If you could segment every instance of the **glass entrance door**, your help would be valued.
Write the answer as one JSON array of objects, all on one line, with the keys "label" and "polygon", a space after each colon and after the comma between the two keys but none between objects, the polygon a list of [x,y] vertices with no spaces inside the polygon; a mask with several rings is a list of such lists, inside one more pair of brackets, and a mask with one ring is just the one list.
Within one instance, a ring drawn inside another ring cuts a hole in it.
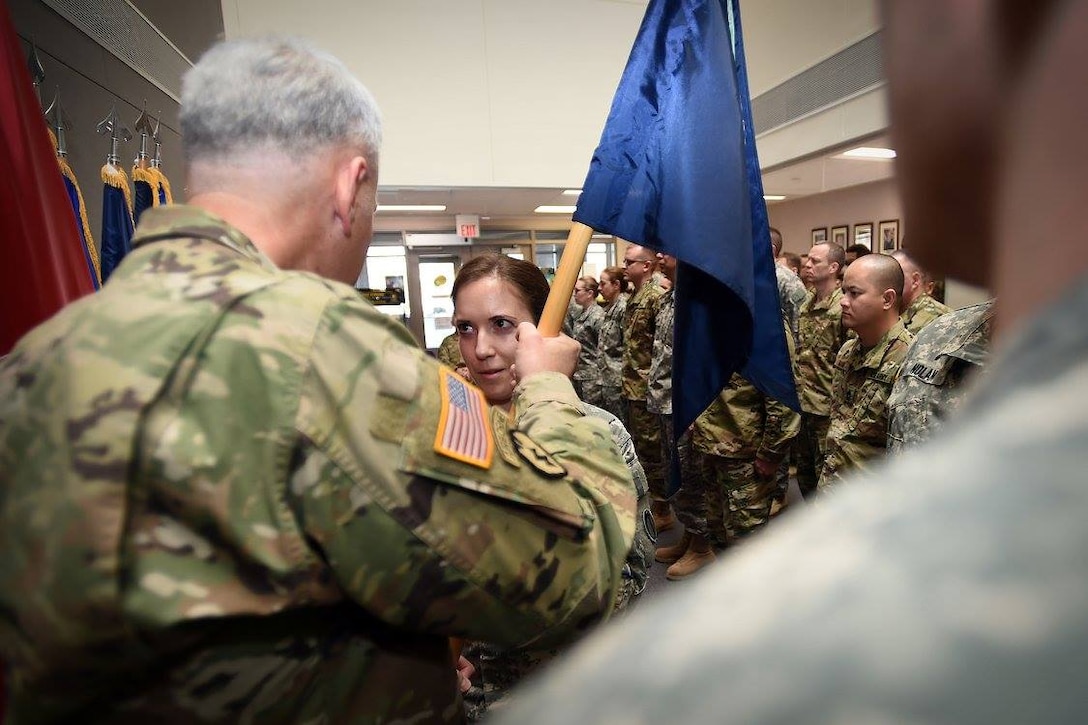
[{"label": "glass entrance door", "polygon": [[444,338],[453,332],[452,319],[453,312],[452,287],[460,262],[460,257],[452,255],[421,255],[418,268],[424,338],[424,346],[429,349],[437,349]]}]

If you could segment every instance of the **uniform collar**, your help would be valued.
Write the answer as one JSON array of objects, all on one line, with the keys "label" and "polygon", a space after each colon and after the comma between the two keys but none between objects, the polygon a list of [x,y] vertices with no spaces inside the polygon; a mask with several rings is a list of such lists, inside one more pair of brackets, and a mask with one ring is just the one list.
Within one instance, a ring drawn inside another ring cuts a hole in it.
[{"label": "uniform collar", "polygon": [[198,207],[178,204],[150,208],[144,212],[133,238],[133,248],[168,239],[185,238],[195,238],[208,240],[226,247],[273,271],[279,268],[241,232],[222,219]]}]

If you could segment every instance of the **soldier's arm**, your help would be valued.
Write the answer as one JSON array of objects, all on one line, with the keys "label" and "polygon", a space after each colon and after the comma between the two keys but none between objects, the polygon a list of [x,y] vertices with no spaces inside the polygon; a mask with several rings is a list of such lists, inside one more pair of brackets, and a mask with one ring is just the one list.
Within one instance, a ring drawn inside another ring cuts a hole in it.
[{"label": "soldier's arm", "polygon": [[317,338],[297,424],[304,441],[293,462],[289,495],[299,523],[345,593],[375,618],[412,630],[510,644],[561,641],[610,611],[634,530],[635,499],[630,477],[603,423],[585,417],[568,380],[558,373],[534,372],[529,358],[517,360],[523,380],[515,394],[513,419],[485,407],[480,414],[453,414],[461,402],[440,367],[411,345],[407,332],[364,304],[348,300],[333,310]]},{"label": "soldier's arm", "polygon": [[800,415],[778,401],[763,395],[764,405],[764,423],[763,437],[757,451],[757,458],[776,464],[780,463],[788,452],[791,441],[796,437],[800,429]]}]

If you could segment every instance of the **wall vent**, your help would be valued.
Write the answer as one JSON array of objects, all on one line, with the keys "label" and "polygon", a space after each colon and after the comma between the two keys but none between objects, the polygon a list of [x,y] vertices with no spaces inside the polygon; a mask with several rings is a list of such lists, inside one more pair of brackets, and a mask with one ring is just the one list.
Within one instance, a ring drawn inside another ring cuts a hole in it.
[{"label": "wall vent", "polygon": [[41,0],[47,5],[144,78],[176,101],[180,102],[181,77],[188,68],[192,67],[192,62],[135,7],[127,0]]},{"label": "wall vent", "polygon": [[779,128],[885,84],[882,57],[882,32],[878,31],[752,99],[753,124],[757,135]]}]

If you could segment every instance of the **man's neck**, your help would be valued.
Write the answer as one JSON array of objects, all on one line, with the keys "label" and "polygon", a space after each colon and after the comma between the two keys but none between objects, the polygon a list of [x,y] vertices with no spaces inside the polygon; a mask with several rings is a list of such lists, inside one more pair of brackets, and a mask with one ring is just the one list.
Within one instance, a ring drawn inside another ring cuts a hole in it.
[{"label": "man's neck", "polygon": [[868,351],[876,346],[895,325],[898,320],[898,317],[883,320],[881,325],[865,330],[854,328],[854,332],[858,335],[859,340],[864,350]]},{"label": "man's neck", "polygon": [[839,282],[837,278],[829,278],[821,283],[814,285],[815,297],[816,301],[822,301],[830,296],[839,285]]}]

